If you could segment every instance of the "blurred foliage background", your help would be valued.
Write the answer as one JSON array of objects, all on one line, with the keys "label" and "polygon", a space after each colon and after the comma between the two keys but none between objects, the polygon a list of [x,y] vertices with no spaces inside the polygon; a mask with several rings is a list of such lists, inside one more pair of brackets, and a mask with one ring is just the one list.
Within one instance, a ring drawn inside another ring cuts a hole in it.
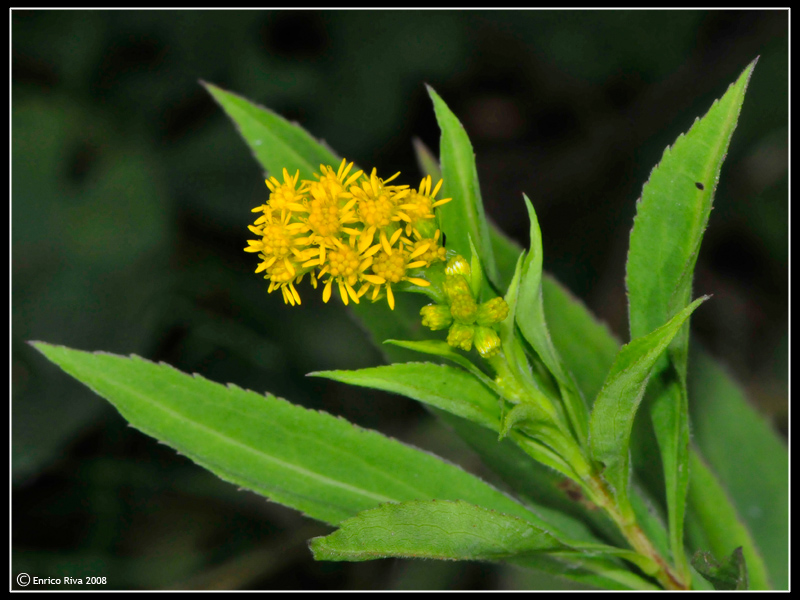
[{"label": "blurred foliage background", "polygon": [[760,55],[722,176],[697,269],[695,294],[714,293],[713,301],[693,319],[695,338],[726,364],[756,403],[784,432],[787,428],[788,284],[788,13],[779,11],[574,12],[308,11],[12,11],[12,533],[13,571],[43,577],[106,575],[109,589],[196,588],[247,589],[502,589],[572,586],[535,573],[490,565],[388,560],[363,563],[314,563],[304,541],[331,529],[255,495],[237,490],[126,425],[110,405],[48,363],[24,342],[34,340],[140,356],[336,414],[449,458],[487,477],[476,457],[416,403],[403,398],[304,377],[311,370],[370,367],[382,359],[343,306],[304,289],[302,309],[287,307],[254,272],[256,258],[243,252],[253,208],[267,199],[262,173],[229,121],[197,82],[205,79],[278,111],[326,141],[341,155],[414,186],[420,180],[411,142],[416,136],[436,152],[439,132],[423,83],[432,84],[463,122],[473,141],[487,212],[500,227],[526,246],[528,225],[521,194],[527,192],[540,215],[547,268],[627,341],[624,265],[636,199],[665,148],[713,103],[756,55]]}]

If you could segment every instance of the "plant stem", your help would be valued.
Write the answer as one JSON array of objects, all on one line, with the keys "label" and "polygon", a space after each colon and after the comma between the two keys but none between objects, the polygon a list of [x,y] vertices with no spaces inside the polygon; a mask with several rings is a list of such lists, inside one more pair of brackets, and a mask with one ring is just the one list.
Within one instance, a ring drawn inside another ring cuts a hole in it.
[{"label": "plant stem", "polygon": [[[690,587],[659,553],[641,528],[631,510],[623,511],[619,506],[603,480],[597,475],[593,475],[586,483],[587,490],[593,502],[599,506],[603,507],[619,528],[633,549],[639,553],[650,558],[658,565],[659,569],[653,575],[666,590],[686,590]],[[628,517],[622,513],[627,511]]]}]

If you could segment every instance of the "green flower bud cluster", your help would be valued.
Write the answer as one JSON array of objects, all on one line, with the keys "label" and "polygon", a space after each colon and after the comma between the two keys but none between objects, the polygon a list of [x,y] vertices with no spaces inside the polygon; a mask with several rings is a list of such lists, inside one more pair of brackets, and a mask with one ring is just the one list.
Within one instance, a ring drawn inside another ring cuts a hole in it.
[{"label": "green flower bud cluster", "polygon": [[483,358],[490,358],[499,353],[501,341],[495,329],[496,325],[506,319],[509,313],[509,307],[502,298],[496,297],[478,305],[473,293],[476,286],[470,287],[471,270],[468,262],[460,255],[450,259],[446,267],[443,288],[447,304],[429,304],[421,309],[422,324],[435,331],[449,328],[447,342],[450,346],[468,351],[472,348],[473,344]]}]

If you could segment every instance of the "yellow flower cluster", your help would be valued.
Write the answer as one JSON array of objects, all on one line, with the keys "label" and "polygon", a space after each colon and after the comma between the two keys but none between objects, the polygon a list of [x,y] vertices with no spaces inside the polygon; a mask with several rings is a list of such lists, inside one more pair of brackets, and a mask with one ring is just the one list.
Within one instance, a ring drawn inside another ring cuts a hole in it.
[{"label": "yellow flower cluster", "polygon": [[427,267],[437,261],[445,260],[446,252],[440,241],[441,234],[434,224],[434,209],[451,199],[435,200],[443,181],[432,188],[431,176],[423,178],[418,189],[411,189],[406,185],[388,185],[399,173],[385,180],[378,177],[375,170],[368,176],[360,170],[350,175],[353,165],[344,159],[337,170],[322,164],[315,180],[299,180],[299,171],[293,176],[283,169],[283,183],[273,176],[265,181],[271,193],[267,203],[252,210],[263,214],[249,228],[259,239],[248,241],[246,252],[257,253],[261,261],[256,270],[270,281],[268,292],[280,289],[286,304],[301,304],[296,286],[307,273],[313,287],[324,281],[323,300],[328,301],[335,283],[345,305],[350,300],[356,303],[365,295],[375,302],[385,294],[390,308],[394,308],[392,285],[404,281],[426,288],[430,282],[409,274],[410,270]]}]

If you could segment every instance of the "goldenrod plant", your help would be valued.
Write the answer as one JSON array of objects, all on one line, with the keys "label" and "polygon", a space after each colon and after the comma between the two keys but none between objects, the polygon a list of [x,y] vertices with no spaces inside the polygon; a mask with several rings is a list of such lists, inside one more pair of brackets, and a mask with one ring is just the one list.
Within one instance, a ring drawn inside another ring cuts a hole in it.
[{"label": "goldenrod plant", "polygon": [[[319,292],[325,303],[338,296],[383,346],[390,364],[361,370],[316,372],[311,375],[402,394],[422,402],[462,437],[507,486],[508,494],[451,463],[383,435],[261,393],[223,385],[139,358],[84,352],[36,342],[38,350],[113,404],[133,426],[164,442],[222,478],[333,526],[336,530],[309,543],[317,560],[360,561],[392,557],[506,562],[563,576],[590,587],[612,589],[769,589],[785,579],[787,548],[777,549],[756,530],[741,496],[730,492],[690,438],[689,402],[718,402],[737,410],[751,410],[736,393],[698,399],[688,387],[689,318],[708,298],[692,298],[692,274],[724,158],[740,112],[755,60],[706,114],[668,148],[643,189],[630,237],[626,278],[631,340],[622,346],[558,282],[543,273],[543,246],[533,202],[524,197],[530,219],[530,248],[523,251],[485,218],[472,148],[464,128],[435,91],[428,89],[442,134],[438,159],[418,145],[423,175],[417,187],[339,157],[297,125],[215,85],[203,84],[236,125],[267,174],[263,203],[255,208],[246,248],[266,293],[280,292],[288,310],[309,310],[301,301],[306,294]],[[753,446],[785,451],[763,422],[753,419]],[[785,518],[786,504],[761,496],[758,506]],[[418,352],[420,362],[396,362],[398,348]],[[726,376],[714,371],[721,390]]]}]

